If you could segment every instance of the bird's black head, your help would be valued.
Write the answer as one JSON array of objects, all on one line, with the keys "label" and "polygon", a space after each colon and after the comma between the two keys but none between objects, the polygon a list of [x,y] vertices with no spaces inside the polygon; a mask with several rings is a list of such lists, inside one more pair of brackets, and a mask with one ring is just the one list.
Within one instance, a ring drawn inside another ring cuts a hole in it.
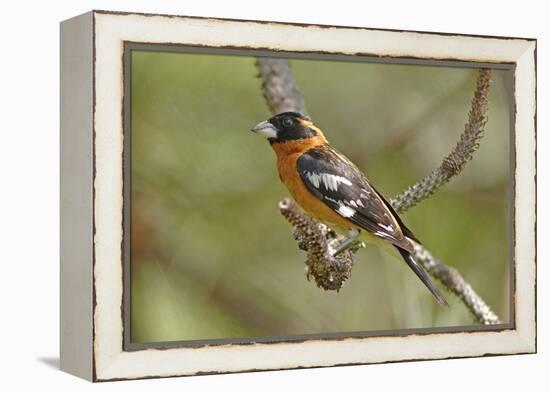
[{"label": "bird's black head", "polygon": [[266,136],[271,144],[297,140],[303,140],[317,137],[322,135],[321,131],[315,126],[309,117],[296,112],[284,112],[276,115],[267,120],[260,123],[251,129],[254,132]]}]

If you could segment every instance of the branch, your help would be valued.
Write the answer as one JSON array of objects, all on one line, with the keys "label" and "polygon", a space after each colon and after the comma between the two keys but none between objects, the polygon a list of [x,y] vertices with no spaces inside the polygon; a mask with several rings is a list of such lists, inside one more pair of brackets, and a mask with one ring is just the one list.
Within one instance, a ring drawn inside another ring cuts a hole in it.
[{"label": "branch", "polygon": [[471,103],[471,108],[469,114],[468,122],[465,126],[464,131],[455,147],[443,161],[440,167],[414,185],[410,187],[390,201],[395,210],[401,213],[432,195],[436,190],[462,171],[468,161],[472,159],[473,154],[479,146],[479,141],[483,135],[484,127],[487,120],[486,114],[488,107],[488,95],[491,78],[491,71],[488,69],[481,69],[478,76],[475,93]]},{"label": "branch", "polygon": [[498,317],[478,294],[473,289],[460,274],[457,270],[446,265],[434,257],[421,245],[415,243],[414,258],[421,263],[428,273],[441,282],[446,288],[457,296],[467,307],[477,321],[485,325],[501,324]]},{"label": "branch", "polygon": [[291,199],[286,198],[279,202],[279,209],[281,213],[294,228],[294,238],[297,240],[299,248],[303,250],[307,253],[305,264],[306,264],[306,276],[309,281],[313,277],[318,287],[328,290],[334,290],[339,291],[347,279],[350,278],[354,260],[353,255],[356,249],[347,250],[335,257],[333,255],[335,247],[340,239],[336,234],[326,226],[316,221],[308,215],[303,212]]},{"label": "branch", "polygon": [[[294,236],[302,250],[306,251],[306,273],[308,280],[313,277],[318,287],[328,290],[339,290],[350,276],[354,261],[354,255],[358,247],[333,257],[334,246],[343,238],[307,215],[290,200],[285,199],[279,203],[279,210],[294,228]],[[398,212],[402,212],[415,205],[422,200],[427,198],[454,176],[460,173],[478,147],[486,122],[487,100],[490,83],[491,71],[483,68],[479,74],[467,125],[456,146],[437,169],[416,184],[410,187],[390,202]],[[256,63],[260,72],[259,76],[262,80],[262,88],[264,97],[273,114],[288,111],[297,111],[305,114],[305,106],[291,72],[288,60],[282,59],[258,58]],[[483,324],[497,324],[501,322],[497,316],[456,270],[447,266],[432,256],[423,246],[417,245],[414,256],[422,264],[429,274],[438,280],[464,303],[477,321]]]},{"label": "branch", "polygon": [[[351,276],[351,272],[354,262],[354,255],[360,246],[345,252],[335,257],[332,254],[335,246],[342,238],[322,224],[314,220],[306,214],[290,199],[286,198],[279,202],[279,211],[294,228],[294,236],[298,243],[299,248],[306,252],[306,276],[309,280],[313,277],[318,287],[327,290],[335,290],[339,291],[344,284]],[[430,275],[442,283],[448,290],[456,295],[467,307],[476,321],[485,325],[500,324],[499,318],[479,295],[472,288],[457,270],[446,265],[434,257],[423,246],[416,244],[413,256],[426,270]]]},{"label": "branch", "polygon": [[293,77],[288,60],[282,59],[258,58],[256,63],[262,83],[262,89],[264,97],[270,109],[273,114],[289,111],[298,112],[307,115],[304,103]]}]

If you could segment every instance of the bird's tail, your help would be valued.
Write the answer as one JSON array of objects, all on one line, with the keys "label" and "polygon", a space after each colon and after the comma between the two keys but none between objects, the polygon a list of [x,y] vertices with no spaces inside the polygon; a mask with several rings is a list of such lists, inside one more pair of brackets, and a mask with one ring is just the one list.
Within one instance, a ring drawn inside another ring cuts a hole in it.
[{"label": "bird's tail", "polygon": [[430,291],[439,304],[443,306],[449,306],[446,300],[436,287],[427,274],[423,267],[419,264],[417,262],[409,251],[396,247],[399,252],[407,264]]}]

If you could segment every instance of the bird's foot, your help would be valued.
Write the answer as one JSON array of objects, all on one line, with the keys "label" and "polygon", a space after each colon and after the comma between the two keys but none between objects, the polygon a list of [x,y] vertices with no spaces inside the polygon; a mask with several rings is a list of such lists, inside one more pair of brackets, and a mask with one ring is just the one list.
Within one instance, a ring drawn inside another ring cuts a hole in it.
[{"label": "bird's foot", "polygon": [[335,257],[343,252],[352,248],[358,249],[363,246],[358,246],[358,243],[363,244],[362,242],[357,242],[356,240],[359,235],[360,231],[356,229],[352,229],[354,230],[350,230],[349,235],[338,244],[333,253],[332,256]]}]

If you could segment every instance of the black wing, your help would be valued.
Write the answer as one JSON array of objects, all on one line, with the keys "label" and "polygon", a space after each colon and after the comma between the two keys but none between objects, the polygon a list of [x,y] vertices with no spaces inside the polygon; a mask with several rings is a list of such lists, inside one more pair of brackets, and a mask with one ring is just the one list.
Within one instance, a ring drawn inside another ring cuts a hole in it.
[{"label": "black wing", "polygon": [[332,209],[358,226],[380,238],[387,240],[399,247],[411,251],[412,245],[405,238],[404,234],[415,240],[414,236],[403,224],[398,216],[384,199],[369,183],[364,174],[350,161],[344,156],[328,146],[322,146],[310,150],[301,156],[297,161],[297,169],[303,182],[310,191]]},{"label": "black wing", "polygon": [[344,156],[327,145],[309,150],[297,160],[297,169],[303,182],[311,192],[333,210],[358,226],[370,232],[376,236],[389,241],[397,248],[408,265],[426,286],[441,305],[448,305],[445,299],[433,284],[424,270],[412,256],[413,246],[407,239],[407,237],[420,243],[404,224],[388,202],[371,186],[363,173],[350,161]]}]

